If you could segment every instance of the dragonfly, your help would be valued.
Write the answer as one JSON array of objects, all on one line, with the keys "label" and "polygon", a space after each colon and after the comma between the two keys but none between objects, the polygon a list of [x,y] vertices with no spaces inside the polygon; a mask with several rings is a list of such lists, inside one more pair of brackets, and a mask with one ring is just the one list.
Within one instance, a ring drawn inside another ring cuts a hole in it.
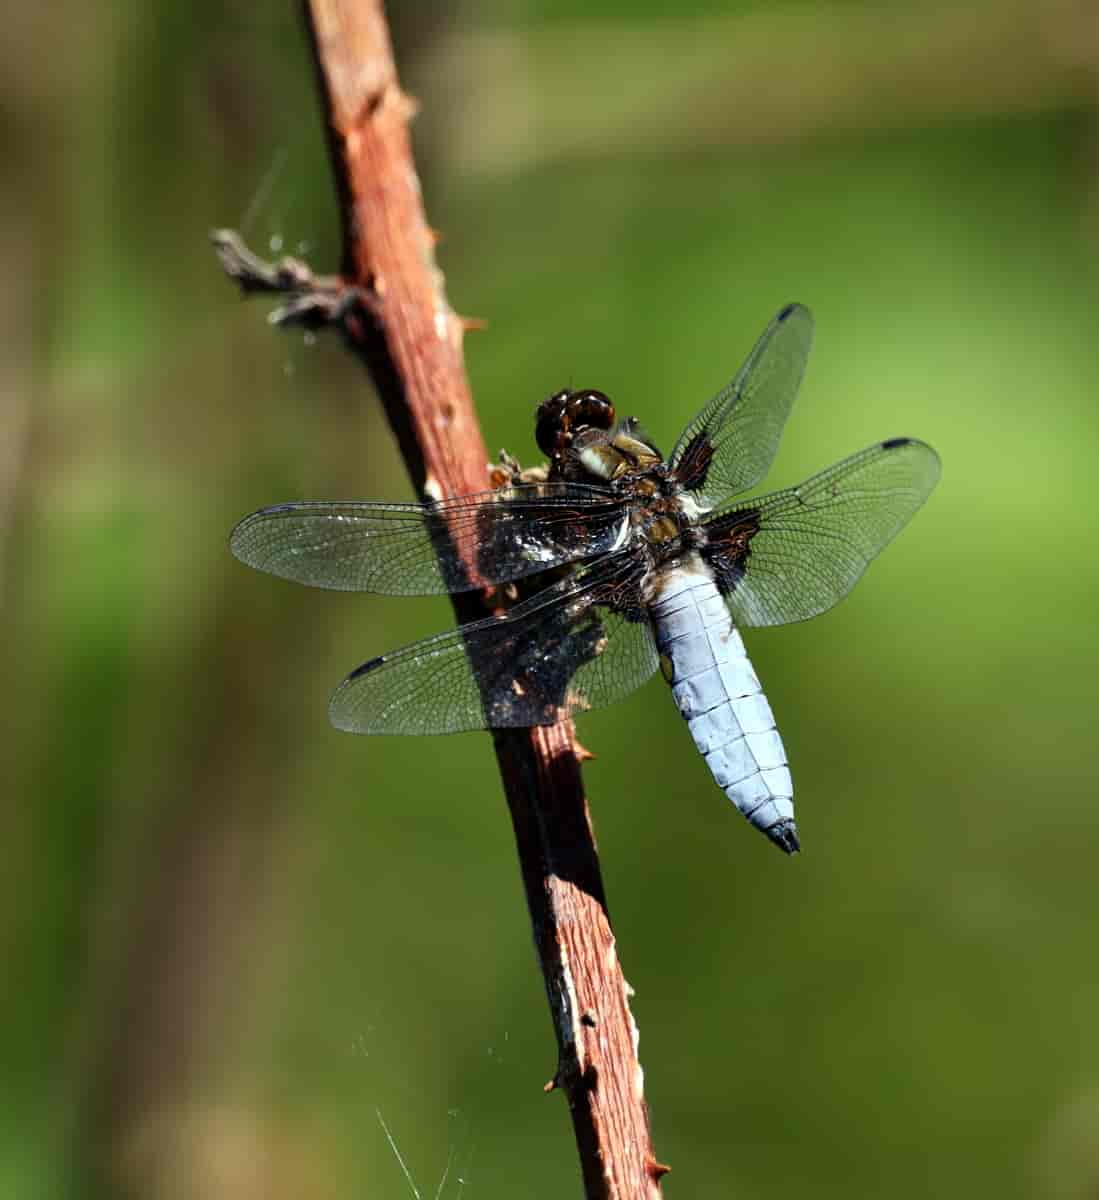
[{"label": "dragonfly", "polygon": [[809,356],[814,325],[807,307],[788,303],[772,320],[733,379],[690,422],[666,459],[632,416],[618,421],[610,398],[596,389],[560,390],[538,405],[535,436],[548,464],[523,473],[515,463],[492,491],[421,503],[303,501],[278,504],[246,516],[231,534],[231,551],[248,566],[313,587],[397,595],[440,594],[491,588],[509,608],[364,662],[343,681],[330,699],[330,719],[338,729],[365,734],[429,734],[550,724],[620,700],[660,669],[716,784],[748,821],[788,854],[799,850],[791,774],[775,718],[745,649],[739,630],[800,622],[825,611],[845,597],[873,559],[924,503],[940,477],[940,459],[929,444],[905,436],[879,441],[793,487],[745,500],[771,467]]}]

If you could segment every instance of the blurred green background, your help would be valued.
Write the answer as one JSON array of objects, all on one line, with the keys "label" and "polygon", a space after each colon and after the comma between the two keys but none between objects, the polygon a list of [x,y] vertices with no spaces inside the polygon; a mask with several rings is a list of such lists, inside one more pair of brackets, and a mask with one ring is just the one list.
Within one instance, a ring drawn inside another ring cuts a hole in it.
[{"label": "blurred green background", "polygon": [[[562,385],[603,387],[667,448],[694,410],[727,380],[776,308],[796,298],[815,310],[817,348],[768,485],[786,485],[878,438],[910,433],[938,447],[945,475],[933,499],[839,609],[811,623],[747,637],[791,754],[804,854],[786,861],[722,800],[660,681],[579,726],[598,759],[585,770],[625,972],[634,986],[648,1098],[668,1197],[974,1196],[1076,1198],[1099,1196],[1099,956],[1096,952],[1096,536],[1099,25],[1088,2],[686,4],[496,2],[392,5],[399,63],[423,110],[414,128],[427,203],[454,307],[490,323],[466,345],[485,437],[531,461],[533,404]],[[364,740],[335,734],[324,717],[328,690],[362,659],[452,623],[448,604],[314,593],[246,571],[226,552],[227,531],[245,511],[291,497],[407,497],[411,489],[366,379],[335,339],[277,334],[220,276],[205,234],[235,224],[258,250],[302,251],[322,271],[338,261],[335,212],[309,62],[295,5],[61,2],[12,10],[0,49],[5,177],[0,193],[2,665],[0,968],[0,1197],[412,1197],[445,1200],[580,1194],[565,1102],[541,1094],[556,1054],[489,738]]]}]

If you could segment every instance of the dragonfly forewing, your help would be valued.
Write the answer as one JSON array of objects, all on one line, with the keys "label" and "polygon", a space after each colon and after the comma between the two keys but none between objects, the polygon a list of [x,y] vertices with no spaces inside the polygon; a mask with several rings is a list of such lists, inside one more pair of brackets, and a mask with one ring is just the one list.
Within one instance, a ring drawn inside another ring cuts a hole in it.
[{"label": "dragonfly forewing", "polygon": [[516,486],[432,504],[367,502],[291,502],[263,509],[241,520],[229,539],[232,552],[245,564],[285,579],[327,589],[408,595],[456,593],[524,578],[559,565],[609,553],[623,541],[628,523],[628,510],[610,490],[573,483],[550,483]]}]

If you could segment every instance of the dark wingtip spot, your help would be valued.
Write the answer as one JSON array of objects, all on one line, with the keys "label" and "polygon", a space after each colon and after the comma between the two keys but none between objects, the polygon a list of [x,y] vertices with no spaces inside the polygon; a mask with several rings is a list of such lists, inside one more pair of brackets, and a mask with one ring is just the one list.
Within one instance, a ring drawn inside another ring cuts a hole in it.
[{"label": "dark wingtip spot", "polygon": [[349,682],[358,678],[380,666],[385,661],[384,657],[380,656],[364,663],[350,673],[345,682]]},{"label": "dark wingtip spot", "polygon": [[796,303],[787,303],[779,312],[776,319],[780,322],[784,321],[801,306]]},{"label": "dark wingtip spot", "polygon": [[907,437],[899,437],[886,440],[881,443],[882,450],[890,450],[908,445],[912,442],[912,439]]},{"label": "dark wingtip spot", "polygon": [[800,843],[798,838],[794,821],[786,820],[778,823],[765,831],[770,840],[786,853],[791,855],[800,852]]}]

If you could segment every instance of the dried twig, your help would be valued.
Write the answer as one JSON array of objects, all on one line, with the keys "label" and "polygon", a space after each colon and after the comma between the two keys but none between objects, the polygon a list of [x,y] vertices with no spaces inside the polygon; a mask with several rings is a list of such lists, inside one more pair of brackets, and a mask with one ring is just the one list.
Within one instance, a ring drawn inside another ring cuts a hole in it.
[{"label": "dried twig", "polygon": [[221,229],[212,232],[211,239],[224,271],[239,284],[243,293],[278,293],[287,296],[286,301],[268,314],[269,323],[283,327],[297,325],[312,329],[343,322],[357,306],[368,307],[367,296],[340,276],[318,276],[300,259],[285,257],[276,263],[268,263],[248,249],[240,235],[233,230]]},{"label": "dried twig", "polygon": [[[277,324],[337,323],[371,373],[416,484],[432,499],[485,489],[487,451],[475,417],[460,351],[465,323],[450,309],[434,259],[434,235],[426,223],[407,128],[414,105],[399,87],[381,0],[308,0],[306,10],[325,107],[345,238],[342,276],[319,278],[297,259],[270,265],[252,255],[235,235],[224,231],[214,235],[224,267],[248,291],[279,292],[289,298],[271,317]],[[562,1088],[568,1097],[588,1198],[658,1198],[660,1177],[668,1170],[653,1157],[627,983],[617,959],[579,766],[584,755],[568,722],[551,727],[496,732],[494,740],[517,841],[523,880],[558,1040],[559,1064],[547,1089]],[[480,597],[454,597],[459,620],[475,616]]]}]

